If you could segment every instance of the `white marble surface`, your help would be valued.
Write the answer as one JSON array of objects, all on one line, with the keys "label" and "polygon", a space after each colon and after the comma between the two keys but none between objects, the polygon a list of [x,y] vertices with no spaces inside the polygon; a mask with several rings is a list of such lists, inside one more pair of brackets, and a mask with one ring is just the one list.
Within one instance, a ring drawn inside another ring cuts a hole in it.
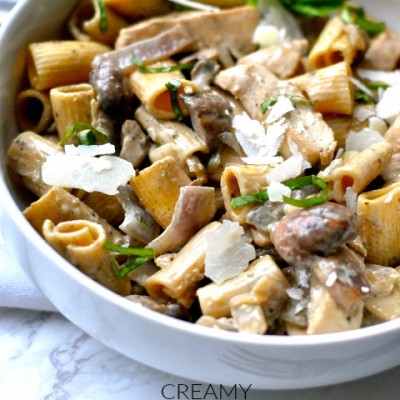
[{"label": "white marble surface", "polygon": [[[248,391],[246,395],[239,389],[228,396],[229,389],[219,394],[219,386],[210,387],[207,383],[190,382],[182,378],[172,376],[137,363],[111,350],[87,335],[59,314],[55,313],[16,308],[4,307],[0,309],[0,400],[78,400],[83,399],[94,400],[125,400],[143,399],[147,400],[170,399],[202,399],[301,400],[305,399],[344,400],[358,399],[369,400],[398,400],[400,390],[400,367],[369,378],[345,384],[308,390],[284,391]],[[0,297],[2,305],[21,306],[21,300],[9,295],[16,292],[9,289],[7,300],[4,295],[11,284],[25,285],[31,291],[24,294],[36,298],[37,303],[30,301],[30,308],[46,307],[46,302],[42,300],[19,270],[14,280],[0,282]],[[7,14],[13,0],[0,1],[0,22]],[[3,256],[0,267],[8,268],[13,262],[3,248]],[[184,389],[193,390],[192,394]]]}]

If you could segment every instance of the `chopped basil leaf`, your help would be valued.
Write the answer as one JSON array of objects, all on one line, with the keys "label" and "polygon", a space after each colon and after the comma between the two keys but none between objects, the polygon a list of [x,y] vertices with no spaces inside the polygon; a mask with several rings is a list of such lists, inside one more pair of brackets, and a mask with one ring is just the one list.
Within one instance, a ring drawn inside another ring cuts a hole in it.
[{"label": "chopped basil leaf", "polygon": [[114,273],[116,277],[121,279],[125,277],[132,271],[145,263],[151,259],[150,257],[137,257],[136,259],[121,266],[118,264],[116,260],[114,255],[111,255],[110,258],[111,265]]},{"label": "chopped basil leaf", "polygon": [[154,257],[155,253],[153,249],[151,248],[137,248],[125,247],[117,245],[112,243],[107,242],[103,245],[104,249],[112,251],[119,254],[126,255],[145,257]]},{"label": "chopped basil leaf", "polygon": [[[312,107],[314,107],[314,102],[311,100],[301,95],[295,95],[297,94],[292,95],[288,94],[290,95],[285,95],[292,103],[299,102],[304,102],[311,106]],[[265,100],[261,103],[261,107],[262,113],[265,113],[269,108],[273,106],[277,103],[278,99],[272,98],[270,98]]]},{"label": "chopped basil leaf", "polygon": [[390,86],[391,85],[380,83],[369,83],[365,86],[371,90],[376,90],[381,89],[385,90],[389,88]]},{"label": "chopped basil leaf", "polygon": [[[109,143],[109,138],[106,132],[94,127],[88,123],[77,123],[79,124],[72,125],[65,133],[62,139],[59,143],[59,145],[64,146],[66,141],[76,134],[82,145],[99,144]],[[89,130],[91,134],[88,133]]]},{"label": "chopped basil leaf", "polygon": [[[303,177],[283,182],[281,183],[292,190],[295,190],[312,184],[321,189],[321,194],[318,196],[299,200],[283,196],[283,199],[285,203],[304,208],[323,203],[327,201],[328,189],[325,181],[313,175]],[[236,208],[241,207],[256,202],[262,203],[270,200],[266,191],[262,191],[256,194],[247,194],[231,199],[231,207]]]},{"label": "chopped basil leaf", "polygon": [[148,225],[145,219],[144,219],[141,215],[139,221],[140,225],[141,225],[146,228],[148,228]]},{"label": "chopped basil leaf", "polygon": [[100,12],[100,30],[103,34],[104,33],[108,30],[108,25],[107,10],[105,5],[104,0],[98,0],[98,4]]},{"label": "chopped basil leaf", "polygon": [[194,63],[185,63],[174,65],[165,66],[157,67],[147,67],[136,55],[132,55],[132,60],[134,63],[138,68],[140,72],[145,73],[166,73],[176,71],[180,71],[188,69],[192,69],[194,65]]},{"label": "chopped basil leaf", "polygon": [[356,89],[354,94],[354,98],[356,102],[364,104],[370,104],[374,102],[375,100],[372,96],[362,90],[358,89]]},{"label": "chopped basil leaf", "polygon": [[340,15],[343,21],[347,23],[356,25],[367,32],[371,36],[375,36],[382,32],[386,30],[386,24],[382,22],[375,21],[368,19],[363,8],[361,7],[350,5],[346,5],[348,6],[344,7]]},{"label": "chopped basil leaf", "polygon": [[121,266],[117,262],[114,255],[110,255],[110,259],[113,271],[115,275],[119,278],[123,278],[130,272],[155,257],[155,251],[151,248],[133,248],[120,246],[112,243],[106,242],[103,247],[105,249],[123,255],[132,256],[136,256],[134,259]]},{"label": "chopped basil leaf", "polygon": [[261,107],[262,113],[265,113],[268,109],[276,104],[278,100],[276,99],[270,98],[265,100],[261,103]]},{"label": "chopped basil leaf", "polygon": [[297,14],[307,17],[314,17],[318,16],[321,17],[326,16],[344,6],[347,0],[323,0],[325,1],[317,0],[281,0],[282,5],[283,5],[290,11]]},{"label": "chopped basil leaf", "polygon": [[168,81],[165,85],[168,90],[170,94],[171,107],[178,121],[182,121],[183,119],[183,113],[179,103],[178,96],[178,91],[182,86],[182,82],[176,79],[171,79],[173,80]]},{"label": "chopped basil leaf", "polygon": [[77,135],[82,145],[95,145],[97,141],[96,142],[96,137],[93,131],[89,129],[85,129],[87,130],[80,131]]}]

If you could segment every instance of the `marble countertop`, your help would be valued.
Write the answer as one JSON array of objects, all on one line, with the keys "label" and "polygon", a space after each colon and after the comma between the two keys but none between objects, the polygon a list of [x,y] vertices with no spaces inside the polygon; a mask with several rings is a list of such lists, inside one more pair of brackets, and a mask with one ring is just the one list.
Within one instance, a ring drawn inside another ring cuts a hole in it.
[{"label": "marble countertop", "polygon": [[399,399],[400,383],[400,367],[385,372],[375,376],[344,384],[307,390],[283,391],[264,391],[250,390],[245,394],[239,390],[235,393],[219,395],[217,386],[214,391],[205,383],[193,382],[152,369],[127,358],[109,349],[80,330],[58,313],[46,312],[8,308],[1,308],[0,316],[0,399],[15,400],[78,400],[82,399],[95,400],[126,400],[143,399],[147,400],[182,399],[288,400],[311,400],[315,399],[334,400],[349,400],[353,399],[374,400],[395,400]]},{"label": "marble countertop", "polygon": [[[260,391],[254,390],[220,393],[217,387],[205,383],[193,382],[152,369],[127,358],[106,347],[86,334],[58,313],[14,308],[0,308],[0,400],[11,400],[109,400],[133,400],[138,399],[153,400],[194,399],[217,400],[221,399],[250,400],[320,400],[349,400],[353,399],[374,400],[398,400],[400,390],[399,367],[372,377],[344,384],[307,390],[283,391]],[[0,23],[6,17],[15,0],[0,1]]]}]

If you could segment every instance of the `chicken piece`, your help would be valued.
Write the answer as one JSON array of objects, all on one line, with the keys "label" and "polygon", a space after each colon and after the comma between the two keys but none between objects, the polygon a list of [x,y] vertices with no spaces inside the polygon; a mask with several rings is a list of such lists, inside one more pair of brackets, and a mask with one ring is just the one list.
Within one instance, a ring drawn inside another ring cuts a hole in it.
[{"label": "chicken piece", "polygon": [[371,41],[369,48],[365,55],[365,60],[369,63],[372,68],[377,70],[392,71],[398,66],[400,59],[400,34],[391,30],[386,30]]},{"label": "chicken piece", "polygon": [[258,64],[268,68],[270,71],[280,79],[287,79],[295,75],[300,67],[302,58],[307,49],[308,45],[307,40],[293,40],[282,43],[275,44],[252,53],[238,60],[238,64],[248,64],[253,65]]},{"label": "chicken piece", "polygon": [[310,335],[315,334],[331,333],[357,329],[361,327],[363,312],[363,303],[361,300],[355,303],[351,311],[345,311],[335,300],[324,285],[321,284],[318,279],[312,277],[311,284],[311,301],[310,305],[308,325],[306,333]]},{"label": "chicken piece", "polygon": [[146,20],[121,30],[115,45],[119,49],[142,40],[151,38],[177,25],[181,25],[189,34],[193,39],[193,43],[186,48],[187,51],[196,51],[205,48],[213,47],[219,49],[226,49],[237,58],[246,55],[255,49],[255,45],[252,42],[252,35],[260,20],[260,14],[256,7],[239,7],[218,12],[200,11],[193,11],[174,13],[167,15]]}]

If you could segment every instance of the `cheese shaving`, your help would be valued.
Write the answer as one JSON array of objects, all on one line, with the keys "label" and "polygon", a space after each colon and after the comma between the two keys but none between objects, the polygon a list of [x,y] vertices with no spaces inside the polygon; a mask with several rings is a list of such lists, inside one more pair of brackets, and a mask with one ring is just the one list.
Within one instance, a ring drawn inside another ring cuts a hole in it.
[{"label": "cheese shaving", "polygon": [[206,250],[205,265],[205,275],[213,281],[218,284],[238,275],[248,267],[250,261],[256,258],[256,254],[254,246],[246,242],[244,234],[244,229],[237,222],[233,222],[228,220],[224,220],[220,228],[214,231],[208,232],[205,237]]},{"label": "cheese shaving", "polygon": [[400,96],[400,84],[390,87],[384,92],[381,100],[377,103],[376,108],[377,116],[381,118],[386,119],[389,123],[393,123],[395,118],[400,114],[400,104],[398,100]]},{"label": "cheese shaving", "polygon": [[273,202],[283,202],[283,196],[288,197],[292,196],[291,195],[291,189],[281,183],[277,182],[271,182],[267,189],[268,196],[270,201]]},{"label": "cheese shaving", "polygon": [[378,82],[383,83],[389,85],[396,85],[400,84],[400,70],[398,70],[391,72],[380,71],[363,69],[359,69],[358,68],[357,73],[362,79],[365,79],[374,82]]},{"label": "cheese shaving", "polygon": [[372,144],[385,141],[384,137],[377,131],[369,128],[365,128],[358,132],[353,130],[352,129],[349,133],[346,139],[345,146],[345,151],[356,151],[361,152],[367,148]]},{"label": "cheese shaving", "polygon": [[126,184],[135,173],[134,169],[131,163],[118,157],[112,156],[91,157],[85,156],[69,155],[58,153],[47,158],[42,167],[42,178],[45,183],[52,186],[59,186],[69,188],[83,189],[88,192],[92,192],[96,191],[110,195],[118,194],[118,186]]},{"label": "cheese shaving", "polygon": [[96,156],[101,155],[114,154],[116,150],[114,145],[107,143],[108,144],[96,145],[81,145],[77,146],[71,145],[65,145],[64,148],[65,154],[69,155],[84,156]]},{"label": "cheese shaving", "polygon": [[279,96],[279,97],[275,105],[272,107],[266,120],[267,123],[270,124],[277,121],[287,114],[295,109],[291,100],[286,96]]},{"label": "cheese shaving", "polygon": [[305,170],[311,166],[308,162],[304,160],[303,156],[299,152],[287,159],[267,174],[267,180],[270,185],[273,182],[281,182],[298,177]]}]

